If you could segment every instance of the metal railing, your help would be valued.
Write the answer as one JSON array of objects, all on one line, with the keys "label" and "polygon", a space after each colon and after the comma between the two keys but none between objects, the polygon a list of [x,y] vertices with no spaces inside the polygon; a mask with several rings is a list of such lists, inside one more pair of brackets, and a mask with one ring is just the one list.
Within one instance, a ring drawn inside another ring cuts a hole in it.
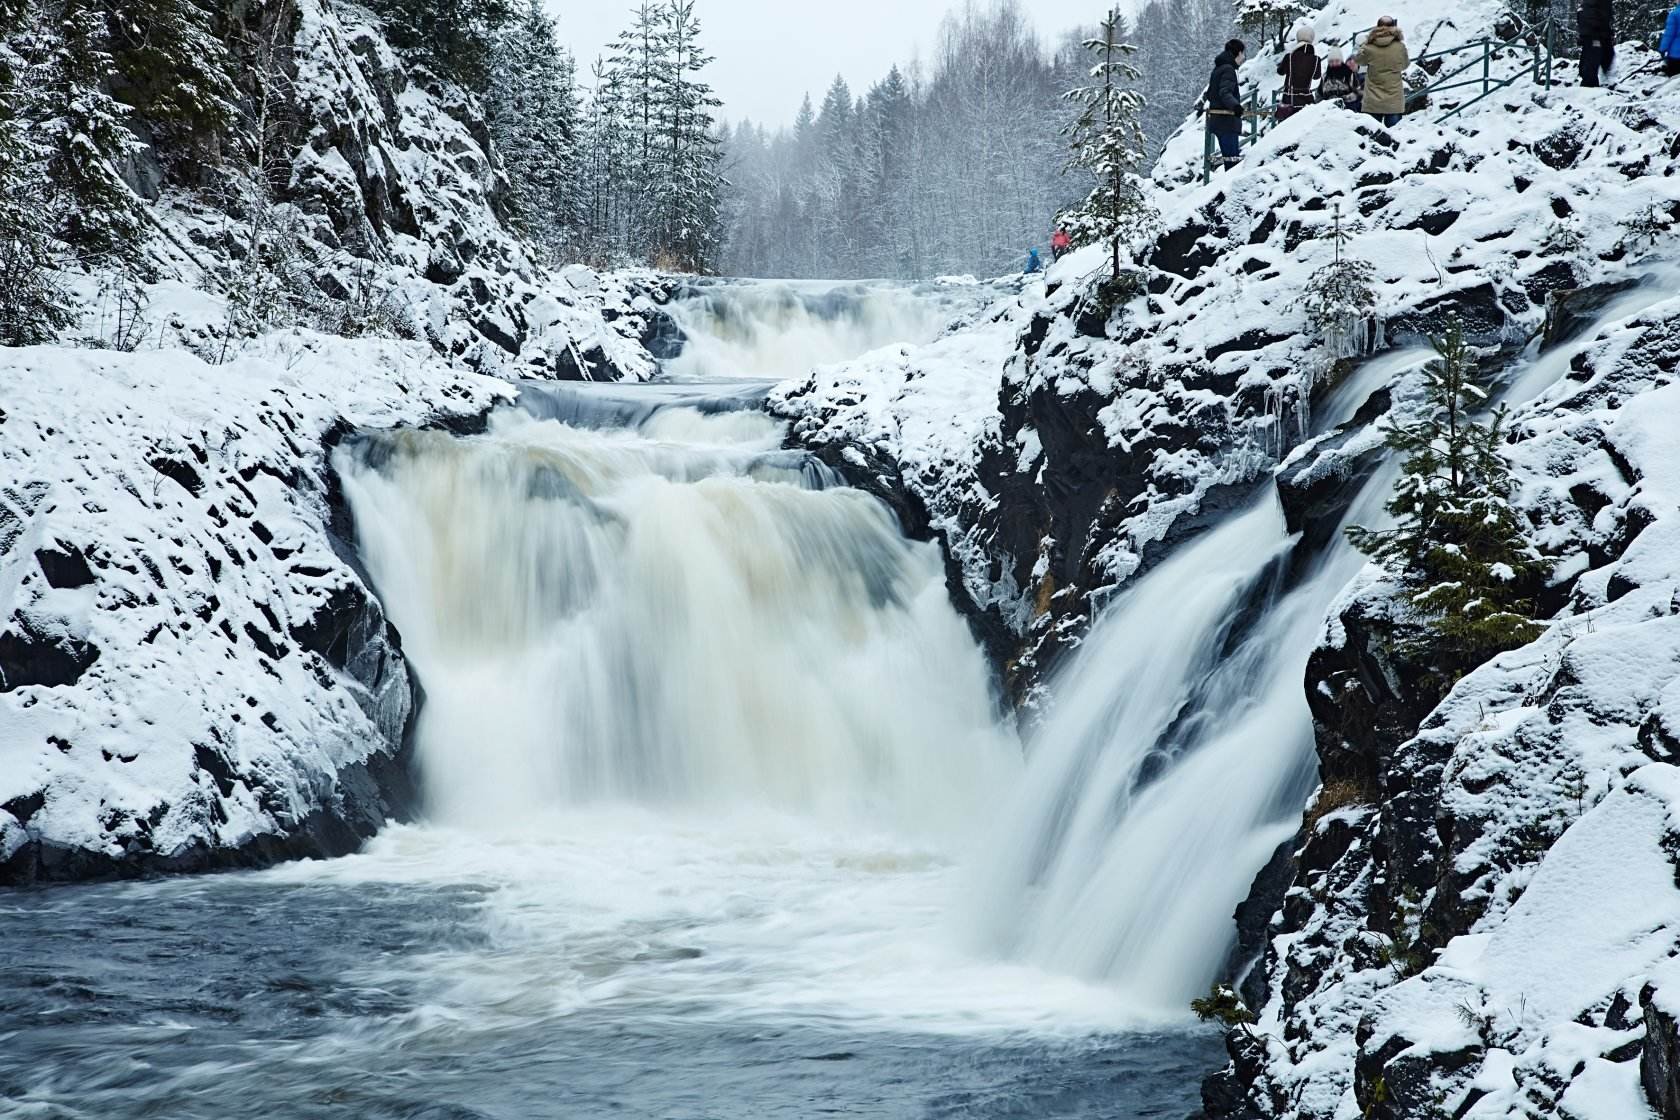
[{"label": "metal railing", "polygon": [[[1549,18],[1538,27],[1522,28],[1506,39],[1487,37],[1436,51],[1427,50],[1409,63],[1421,67],[1436,61],[1444,70],[1447,60],[1468,54],[1471,58],[1445,73],[1437,71],[1425,85],[1405,92],[1405,110],[1408,114],[1426,107],[1441,93],[1480,87],[1480,92],[1466,101],[1455,103],[1435,121],[1442,124],[1488,97],[1527,78],[1549,90],[1553,85],[1555,23]],[[1243,103],[1243,130],[1250,145],[1277,125],[1281,91],[1273,91],[1264,106],[1257,90]],[[1496,77],[1493,72],[1494,62],[1508,58],[1513,49],[1531,52],[1530,64],[1507,75]],[[1208,183],[1217,161],[1215,134],[1210,130],[1205,131],[1202,183]],[[1352,37],[1355,44],[1375,29],[1368,28]]]}]

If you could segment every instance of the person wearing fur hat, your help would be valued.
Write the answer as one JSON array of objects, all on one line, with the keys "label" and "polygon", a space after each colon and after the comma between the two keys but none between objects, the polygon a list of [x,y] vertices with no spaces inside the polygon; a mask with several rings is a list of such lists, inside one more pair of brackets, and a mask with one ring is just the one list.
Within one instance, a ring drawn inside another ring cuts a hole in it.
[{"label": "person wearing fur hat", "polygon": [[1323,73],[1323,65],[1316,52],[1313,28],[1303,23],[1296,30],[1296,46],[1286,54],[1278,64],[1277,71],[1284,79],[1282,95],[1276,115],[1280,122],[1315,101],[1315,88]]},{"label": "person wearing fur hat", "polygon": [[1409,52],[1396,19],[1391,16],[1384,16],[1359,49],[1356,60],[1366,71],[1362,111],[1377,117],[1387,128],[1397,125],[1405,111],[1406,96],[1404,75],[1410,64]]},{"label": "person wearing fur hat", "polygon": [[1333,46],[1329,49],[1323,78],[1318,87],[1317,96],[1320,101],[1333,102],[1357,112],[1360,108],[1360,86],[1357,70],[1345,61],[1342,49]]}]

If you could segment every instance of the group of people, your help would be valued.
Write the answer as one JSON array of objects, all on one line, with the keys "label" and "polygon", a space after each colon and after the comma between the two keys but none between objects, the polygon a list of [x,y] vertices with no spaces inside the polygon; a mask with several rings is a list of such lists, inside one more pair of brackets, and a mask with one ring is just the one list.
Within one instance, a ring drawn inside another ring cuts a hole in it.
[{"label": "group of people", "polygon": [[[1295,46],[1278,62],[1277,73],[1285,79],[1276,117],[1280,121],[1317,102],[1332,102],[1376,117],[1386,126],[1396,125],[1405,111],[1404,75],[1412,60],[1396,18],[1387,15],[1381,19],[1350,60],[1334,46],[1324,58],[1318,56],[1313,29],[1305,24],[1297,28]],[[1233,38],[1216,59],[1205,97],[1208,130],[1217,141],[1224,166],[1228,168],[1240,162],[1242,122],[1247,112],[1241,98],[1239,69],[1246,59],[1246,44]]]},{"label": "group of people", "polygon": [[[1334,46],[1323,59],[1318,55],[1313,28],[1303,25],[1296,30],[1296,42],[1276,66],[1285,83],[1275,117],[1280,121],[1317,102],[1332,102],[1375,117],[1388,128],[1399,123],[1406,110],[1405,74],[1412,60],[1396,18],[1383,17],[1349,60]],[[1242,122],[1247,112],[1240,93],[1239,70],[1246,59],[1246,44],[1233,38],[1216,58],[1205,96],[1207,130],[1217,142],[1222,164],[1228,169],[1241,161]],[[1597,87],[1615,59],[1612,0],[1583,0],[1577,13],[1582,86]],[[1680,75],[1680,7],[1679,3],[1669,15],[1658,47],[1668,76]]]},{"label": "group of people", "polygon": [[[1050,243],[1053,261],[1060,260],[1062,256],[1072,249],[1072,237],[1065,228],[1057,228],[1052,237]],[[1029,248],[1027,265],[1025,271],[1029,275],[1042,271],[1044,266],[1037,247]]]}]

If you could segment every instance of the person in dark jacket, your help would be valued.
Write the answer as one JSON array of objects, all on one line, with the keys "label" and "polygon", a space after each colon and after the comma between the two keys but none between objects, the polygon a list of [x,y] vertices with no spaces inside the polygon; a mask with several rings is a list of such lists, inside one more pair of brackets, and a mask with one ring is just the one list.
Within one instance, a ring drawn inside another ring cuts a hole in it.
[{"label": "person in dark jacket", "polygon": [[1276,118],[1281,121],[1314,102],[1316,86],[1323,74],[1323,65],[1316,52],[1314,44],[1314,32],[1310,26],[1303,24],[1296,31],[1297,46],[1283,57],[1278,64],[1277,71],[1284,79],[1282,94]]},{"label": "person in dark jacket", "polygon": [[1334,102],[1357,112],[1360,107],[1360,86],[1356,69],[1345,61],[1342,49],[1332,46],[1328,52],[1323,78],[1318,87],[1317,96],[1320,101]]},{"label": "person in dark jacket", "polygon": [[1217,140],[1225,169],[1232,169],[1241,160],[1241,127],[1244,110],[1241,98],[1239,68],[1246,59],[1246,46],[1240,39],[1228,40],[1223,52],[1217,56],[1204,98],[1207,106],[1207,129]]},{"label": "person in dark jacket", "polygon": [[1666,77],[1680,76],[1680,3],[1667,16],[1665,28],[1659,44],[1659,52],[1663,57]]},{"label": "person in dark jacket", "polygon": [[1614,36],[1612,0],[1584,0],[1578,11],[1578,31],[1581,49],[1580,66],[1582,87],[1593,88],[1600,86],[1602,76],[1612,68],[1614,61]]}]

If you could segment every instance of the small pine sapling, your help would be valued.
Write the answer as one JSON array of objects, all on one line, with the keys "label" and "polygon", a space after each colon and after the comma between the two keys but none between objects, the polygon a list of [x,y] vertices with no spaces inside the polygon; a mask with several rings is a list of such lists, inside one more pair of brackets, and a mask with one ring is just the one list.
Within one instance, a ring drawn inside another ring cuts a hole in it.
[{"label": "small pine sapling", "polygon": [[1501,407],[1486,424],[1472,418],[1487,402],[1487,393],[1475,382],[1476,358],[1456,318],[1442,337],[1433,340],[1438,357],[1427,367],[1429,407],[1420,419],[1390,425],[1387,445],[1405,455],[1401,476],[1387,509],[1399,522],[1391,529],[1350,528],[1350,539],[1399,581],[1414,612],[1431,627],[1418,652],[1428,655],[1452,681],[1496,654],[1531,642],[1543,629],[1533,618],[1530,591],[1547,567],[1527,537],[1522,520],[1511,504],[1511,472],[1502,452],[1507,414]]},{"label": "small pine sapling", "polygon": [[1189,1007],[1201,1022],[1216,1022],[1228,1028],[1239,1028],[1252,1035],[1251,1025],[1256,1021],[1256,1017],[1243,1003],[1237,992],[1228,984],[1216,981],[1211,985],[1207,995],[1193,999]]},{"label": "small pine sapling", "polygon": [[1332,359],[1338,360],[1355,356],[1363,347],[1361,343],[1362,327],[1375,308],[1374,269],[1369,262],[1348,256],[1346,251],[1352,232],[1343,224],[1339,206],[1334,210],[1332,235],[1334,258],[1330,265],[1316,272],[1306,285],[1301,304],[1309,322],[1322,339]]},{"label": "small pine sapling", "polygon": [[1147,146],[1140,122],[1146,99],[1137,90],[1126,87],[1138,81],[1140,74],[1127,60],[1135,49],[1124,41],[1125,21],[1117,8],[1110,10],[1100,26],[1100,35],[1086,40],[1082,46],[1097,58],[1089,73],[1090,83],[1067,92],[1065,99],[1079,108],[1077,119],[1066,130],[1074,151],[1067,168],[1094,174],[1099,184],[1067,221],[1075,242],[1108,242],[1111,246],[1111,280],[1119,282],[1122,270],[1122,244],[1150,230],[1158,220],[1137,170],[1143,165]]}]

